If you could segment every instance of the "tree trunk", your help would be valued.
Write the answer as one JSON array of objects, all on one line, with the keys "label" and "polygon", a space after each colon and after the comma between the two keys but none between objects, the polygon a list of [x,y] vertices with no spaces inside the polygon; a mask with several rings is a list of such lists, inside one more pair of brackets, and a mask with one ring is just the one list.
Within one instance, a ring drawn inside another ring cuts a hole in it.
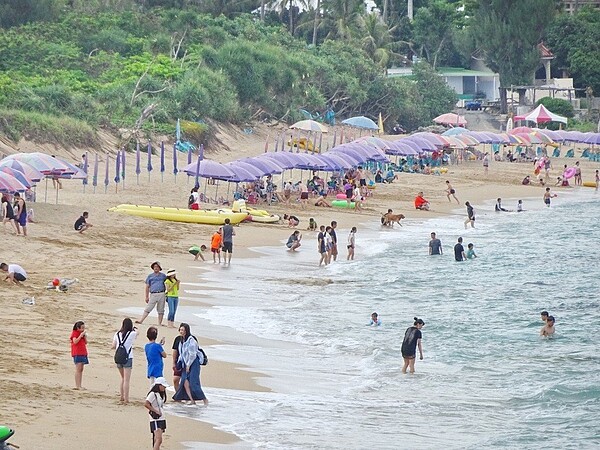
[{"label": "tree trunk", "polygon": [[526,96],[525,98],[526,92],[526,90],[524,89],[517,89],[517,90],[519,97],[519,105],[525,105],[526,101]]},{"label": "tree trunk", "polygon": [[260,14],[260,18],[261,22],[264,22],[265,18],[265,0],[261,0]]},{"label": "tree trunk", "polygon": [[386,25],[387,25],[388,21],[388,1],[390,0],[384,0],[383,5],[383,20]]},{"label": "tree trunk", "polygon": [[316,8],[315,12],[314,25],[313,30],[312,45],[316,47],[317,41],[317,36],[318,22],[320,14],[320,0],[317,0]]},{"label": "tree trunk", "polygon": [[505,115],[508,111],[507,102],[507,89],[503,87],[499,87],[500,99],[500,113]]},{"label": "tree trunk", "polygon": [[293,0],[289,0],[289,29],[292,36],[294,35],[293,20]]}]

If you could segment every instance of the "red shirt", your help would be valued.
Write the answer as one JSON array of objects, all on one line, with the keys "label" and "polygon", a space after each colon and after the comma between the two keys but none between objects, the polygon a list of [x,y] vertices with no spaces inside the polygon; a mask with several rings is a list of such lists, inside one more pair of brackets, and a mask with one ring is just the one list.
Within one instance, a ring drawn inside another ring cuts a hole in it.
[{"label": "red shirt", "polygon": [[81,330],[73,330],[70,336],[71,346],[71,357],[78,356],[88,356],[87,348],[86,337],[84,337],[74,344],[74,340],[81,334]]},{"label": "red shirt", "polygon": [[415,203],[415,208],[419,208],[428,202],[422,196],[418,196],[415,198],[414,205]]}]

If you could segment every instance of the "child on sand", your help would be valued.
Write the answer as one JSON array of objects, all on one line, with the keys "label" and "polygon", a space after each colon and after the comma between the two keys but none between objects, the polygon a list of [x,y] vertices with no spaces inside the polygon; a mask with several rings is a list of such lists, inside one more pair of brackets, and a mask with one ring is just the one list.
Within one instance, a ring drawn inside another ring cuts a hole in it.
[{"label": "child on sand", "polygon": [[198,260],[198,258],[202,259],[202,261],[206,261],[203,255],[202,256],[202,252],[206,251],[207,247],[207,246],[203,244],[203,245],[199,246],[195,245],[189,248],[188,252],[193,255],[195,256],[194,261]]},{"label": "child on sand", "polygon": [[213,235],[211,239],[211,251],[213,254],[213,263],[217,264],[217,262],[216,258],[218,254],[218,259],[219,265],[221,261],[220,252],[222,244],[222,230],[220,227]]},{"label": "child on sand", "polygon": [[153,450],[160,450],[162,443],[162,438],[163,434],[166,429],[166,420],[163,411],[163,406],[166,401],[166,389],[169,385],[164,377],[158,377],[155,381],[146,398],[144,406],[149,411],[150,419],[150,430],[153,436]]},{"label": "child on sand", "polygon": [[70,336],[71,348],[71,353],[75,366],[75,389],[81,389],[84,366],[89,363],[88,359],[87,344],[87,334],[85,329],[85,325],[83,321],[79,321],[74,324],[72,332]]},{"label": "child on sand", "polygon": [[160,343],[155,343],[158,336],[158,329],[152,325],[147,331],[147,337],[149,341],[144,348],[147,361],[147,377],[150,381],[151,386],[154,385],[156,379],[163,376],[163,371],[164,367],[163,358],[166,358],[166,353],[163,348],[166,339],[162,336]]},{"label": "child on sand", "polygon": [[309,222],[307,230],[310,231],[317,231],[318,227],[316,222],[314,218],[310,217]]},{"label": "child on sand", "polygon": [[449,202],[451,202],[451,196],[456,200],[457,204],[459,204],[459,200],[457,198],[455,194],[456,192],[452,185],[451,185],[450,181],[447,180],[446,183],[446,187],[447,185],[446,191],[447,197]]}]

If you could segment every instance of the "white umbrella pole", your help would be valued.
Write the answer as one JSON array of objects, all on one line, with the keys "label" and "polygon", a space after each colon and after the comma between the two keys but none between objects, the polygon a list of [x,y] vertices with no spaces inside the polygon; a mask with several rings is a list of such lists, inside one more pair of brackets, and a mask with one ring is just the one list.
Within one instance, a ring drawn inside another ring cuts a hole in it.
[{"label": "white umbrella pole", "polygon": [[55,204],[58,204],[59,186],[58,181],[56,184],[56,191]]},{"label": "white umbrella pole", "polygon": [[48,202],[47,201],[47,197],[48,183],[48,178],[46,175],[45,182],[45,190],[44,203]]}]

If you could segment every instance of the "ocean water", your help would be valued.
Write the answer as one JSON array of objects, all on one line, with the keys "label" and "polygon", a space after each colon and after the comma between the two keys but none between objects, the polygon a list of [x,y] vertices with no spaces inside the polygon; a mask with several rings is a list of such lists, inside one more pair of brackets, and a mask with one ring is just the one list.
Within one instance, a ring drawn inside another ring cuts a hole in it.
[{"label": "ocean water", "polygon": [[[259,258],[235,261],[230,269],[212,267],[184,290],[202,292],[202,286],[227,287],[215,293],[216,307],[208,309],[187,308],[184,313],[193,316],[197,327],[209,324],[216,337],[237,331],[238,343],[210,348],[216,358],[243,363],[268,375],[258,381],[274,392],[250,392],[208,388],[209,408],[190,409],[170,404],[171,412],[207,421],[239,436],[246,448],[282,449],[527,448],[600,448],[600,360],[598,340],[600,317],[600,271],[598,260],[600,237],[600,198],[592,189],[560,194],[548,210],[539,198],[526,200],[524,213],[494,213],[492,204],[476,207],[476,229],[463,230],[464,210],[455,215],[383,230],[376,223],[359,225],[355,262],[345,262],[346,230],[339,230],[341,261],[319,270],[316,237],[305,231],[301,251],[291,254],[282,247],[258,248]],[[405,329],[412,325],[414,315],[423,319],[423,361],[416,360],[416,375],[402,375],[400,348]],[[459,236],[474,244],[478,259],[455,263],[452,248]],[[548,310],[556,319],[556,336],[551,339],[539,337],[541,310]],[[444,246],[444,256],[427,256],[429,232],[436,231]],[[372,311],[379,312],[382,327],[366,327]]]}]

